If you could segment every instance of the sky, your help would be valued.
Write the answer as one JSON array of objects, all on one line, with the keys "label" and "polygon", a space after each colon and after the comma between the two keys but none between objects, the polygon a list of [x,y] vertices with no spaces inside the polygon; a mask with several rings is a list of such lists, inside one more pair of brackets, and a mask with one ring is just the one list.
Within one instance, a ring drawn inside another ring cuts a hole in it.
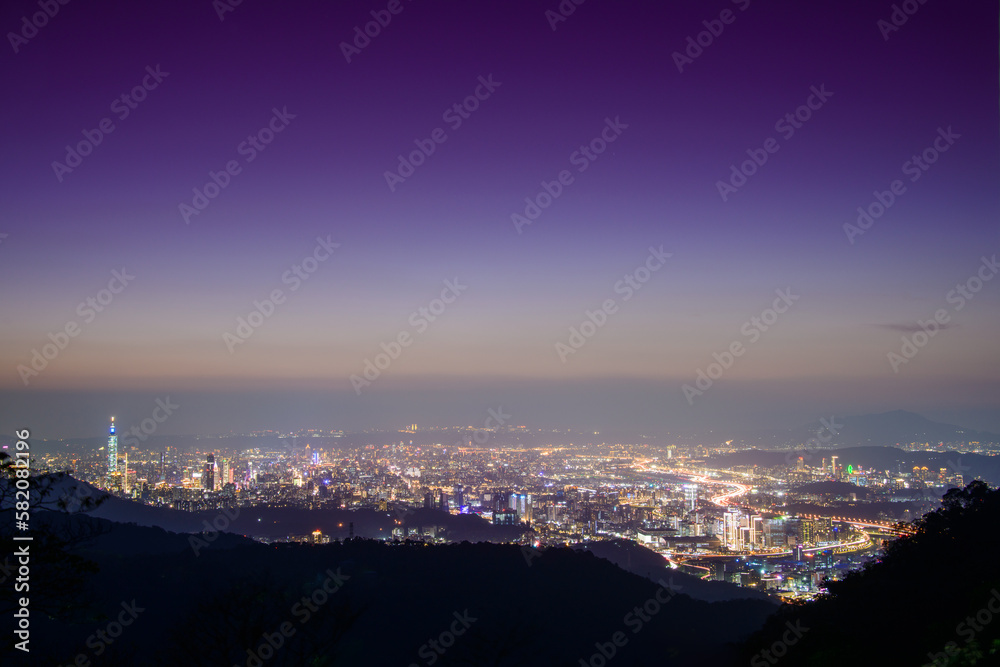
[{"label": "sky", "polygon": [[0,8],[3,141],[0,199],[0,434],[27,427],[40,437],[81,437],[102,434],[110,414],[125,424],[142,422],[163,398],[181,406],[158,426],[160,435],[267,429],[479,425],[498,407],[517,425],[644,432],[796,425],[822,417],[903,409],[970,427],[1000,431],[999,269],[997,7],[995,3],[783,2],[424,2],[144,2],[67,3],[47,17],[38,2],[15,0]]}]

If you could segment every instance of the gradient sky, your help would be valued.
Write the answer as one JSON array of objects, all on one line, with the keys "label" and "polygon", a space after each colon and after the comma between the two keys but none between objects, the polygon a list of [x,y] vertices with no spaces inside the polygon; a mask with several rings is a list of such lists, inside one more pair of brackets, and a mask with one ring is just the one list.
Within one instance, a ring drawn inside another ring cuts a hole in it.
[{"label": "gradient sky", "polygon": [[[0,301],[5,319],[0,345],[0,431],[27,427],[46,437],[98,435],[111,413],[127,425],[149,417],[159,396],[183,405],[160,427],[163,434],[272,428],[479,424],[500,405],[516,424],[659,432],[708,424],[724,427],[802,424],[823,415],[908,409],[970,426],[1000,431],[1000,280],[989,282],[958,312],[945,296],[999,251],[997,7],[995,3],[926,3],[885,39],[878,23],[893,13],[891,2],[585,2],[553,30],[547,15],[559,2],[410,2],[348,63],[340,47],[387,2],[244,2],[222,16],[205,1],[67,3],[26,42],[7,36],[0,64],[5,84],[0,209]],[[750,342],[740,328],[787,287],[801,297],[691,406],[681,390],[734,341]],[[887,359],[917,324],[944,308],[950,322],[896,373]],[[562,363],[554,347],[609,297],[620,307],[594,337]],[[276,288],[288,297],[252,336],[231,353],[222,337]],[[852,245],[842,227],[899,178],[906,192]],[[358,396],[349,379],[404,330],[414,342]],[[564,169],[574,180],[532,224],[517,232],[510,218]],[[187,225],[178,208],[232,159],[241,172]],[[393,192],[383,175],[440,127],[448,138]],[[780,148],[724,202],[716,185],[771,136]],[[71,321],[81,326],[78,335],[26,385],[18,369]],[[627,303],[613,286],[646,260],[651,245],[673,255]],[[108,117],[115,127],[78,166],[58,179],[52,165]],[[341,245],[295,292],[281,276],[313,251],[320,236]],[[136,278],[88,323],[76,308],[124,267]],[[469,287],[423,332],[408,319],[454,279]],[[628,126],[582,174],[570,155],[599,135],[608,117]],[[948,128],[960,136],[915,183],[901,169]],[[680,73],[673,57],[727,9],[733,21]],[[788,139],[774,125],[822,86],[833,95]],[[275,107],[295,116],[250,163],[237,147],[270,122]],[[455,130],[442,116],[490,76],[501,85]],[[147,66],[169,74],[122,120],[112,103],[144,80]],[[15,33],[39,5],[17,0],[0,9],[0,28]]]}]

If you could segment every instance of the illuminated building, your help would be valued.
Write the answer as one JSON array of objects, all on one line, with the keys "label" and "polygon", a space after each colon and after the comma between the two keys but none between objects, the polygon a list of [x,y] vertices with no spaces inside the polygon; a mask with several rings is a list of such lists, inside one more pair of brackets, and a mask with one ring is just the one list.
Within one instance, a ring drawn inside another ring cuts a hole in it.
[{"label": "illuminated building", "polygon": [[215,473],[215,459],[214,454],[210,453],[207,456],[202,477],[202,485],[205,490],[210,491],[214,491]]},{"label": "illuminated building", "polygon": [[749,540],[749,544],[755,546],[759,546],[762,542],[764,534],[763,521],[763,517],[759,515],[754,515],[749,517],[748,516]]},{"label": "illuminated building", "polygon": [[108,474],[112,474],[118,472],[118,457],[117,438],[114,421],[114,416],[111,419],[107,449],[107,456]]},{"label": "illuminated building", "polygon": [[802,518],[799,523],[799,541],[802,543],[810,543],[814,541],[815,533],[814,520]]},{"label": "illuminated building", "polygon": [[512,526],[517,525],[517,511],[510,509],[503,509],[493,513],[493,521],[494,525],[505,526]]},{"label": "illuminated building", "polygon": [[[124,493],[128,494],[131,489],[128,471],[128,455],[127,450],[124,455],[122,474],[123,479],[122,482],[122,489]],[[133,479],[134,477],[134,471],[133,473]]]},{"label": "illuminated building", "polygon": [[527,521],[529,520],[528,514],[529,514],[531,506],[531,496],[523,493],[512,493],[510,496],[510,508],[516,511],[519,519]]},{"label": "illuminated building", "polygon": [[728,549],[738,551],[742,550],[743,546],[742,534],[740,528],[741,518],[740,511],[736,508],[727,508],[723,518],[724,529],[723,532],[723,542]]},{"label": "illuminated building", "polygon": [[683,487],[686,511],[691,512],[695,511],[697,503],[697,494],[698,488],[697,484],[684,484]]}]

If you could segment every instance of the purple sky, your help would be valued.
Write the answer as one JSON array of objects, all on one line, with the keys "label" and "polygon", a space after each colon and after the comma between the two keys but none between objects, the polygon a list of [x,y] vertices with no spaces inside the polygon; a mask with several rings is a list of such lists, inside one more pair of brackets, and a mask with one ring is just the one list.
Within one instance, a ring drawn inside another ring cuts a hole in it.
[{"label": "purple sky", "polygon": [[[314,427],[480,424],[500,405],[516,424],[657,432],[693,426],[795,425],[824,415],[911,409],[939,419],[1000,431],[1000,279],[965,299],[948,292],[995,271],[981,261],[999,252],[997,5],[928,2],[890,32],[891,2],[586,2],[552,28],[559,2],[243,2],[222,17],[211,2],[68,3],[36,30],[22,22],[41,11],[37,2],[15,0],[0,10],[5,39],[0,264],[2,433],[26,427],[45,437],[99,435],[110,413],[126,425],[146,418],[164,395],[182,404],[161,433]],[[511,217],[566,170],[560,195],[519,233]],[[412,174],[388,186],[386,175],[439,128],[445,138]],[[277,289],[284,299],[247,340],[233,343],[238,321]],[[402,333],[410,342],[370,385],[350,380]],[[632,297],[615,285],[661,247],[671,254]],[[583,346],[567,354],[571,331],[611,298],[614,312]],[[701,395],[683,391],[735,342],[744,350]],[[392,20],[347,62],[342,47],[375,11]],[[866,231],[844,229],[898,179],[896,199]],[[196,215],[180,210],[232,160],[228,184]],[[910,358],[903,358],[903,339],[940,311],[944,325]],[[787,287],[797,298],[767,330],[748,328]],[[733,192],[718,189],[750,152],[768,159]],[[98,312],[86,306],[124,268],[135,277]],[[455,278],[465,287],[433,322],[421,315]],[[677,57],[707,26],[723,30],[678,70]],[[340,245],[330,254],[321,248],[306,281],[288,273],[316,251],[318,237]],[[43,366],[37,354],[68,325],[77,334]],[[87,142],[84,130],[101,142],[73,168],[65,147]],[[614,140],[592,160],[577,152],[602,134]],[[260,151],[243,142],[269,125],[278,131]],[[926,150],[937,160],[924,170],[906,163]],[[809,102],[808,120],[776,123]],[[120,100],[145,81],[142,101]],[[445,113],[471,96],[472,111]]]}]

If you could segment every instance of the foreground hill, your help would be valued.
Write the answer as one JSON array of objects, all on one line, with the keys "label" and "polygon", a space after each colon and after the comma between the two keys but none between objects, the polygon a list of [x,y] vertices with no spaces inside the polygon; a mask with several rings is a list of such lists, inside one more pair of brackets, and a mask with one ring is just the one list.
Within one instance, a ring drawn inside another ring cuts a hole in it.
[{"label": "foreground hill", "polygon": [[696,576],[673,570],[662,556],[643,546],[629,540],[611,540],[593,541],[572,546],[574,550],[589,552],[600,558],[606,559],[626,571],[646,578],[654,582],[659,580],[672,578],[683,585],[684,593],[694,598],[711,602],[738,599],[773,600],[768,594],[762,591],[725,582],[704,580]]},{"label": "foreground hill", "polygon": [[[948,493],[941,508],[922,517],[917,534],[892,542],[882,560],[829,586],[830,595],[810,605],[783,608],[749,644],[744,657],[756,667],[771,664],[769,656],[784,665],[838,666],[849,664],[892,665],[945,665],[1000,664],[1000,571],[996,561],[1000,546],[1000,490],[991,490],[979,481]],[[982,655],[978,662],[970,658]]]},{"label": "foreground hill", "polygon": [[[85,535],[56,559],[46,559],[39,543],[31,576],[38,603],[33,609],[31,655],[16,654],[17,664],[64,665],[78,660],[105,665],[258,665],[259,656],[266,665],[577,665],[604,651],[621,665],[726,664],[735,657],[738,644],[760,627],[776,607],[769,601],[749,600],[709,603],[686,596],[682,577],[665,578],[667,587],[622,570],[606,560],[568,549],[536,550],[509,545],[467,543],[439,546],[388,543],[358,539],[330,545],[262,545],[231,537],[222,548],[191,549],[189,535],[177,535],[151,528],[110,524],[76,516],[64,527],[60,516],[48,530]],[[11,587],[0,589],[4,617],[10,620]],[[48,583],[70,581],[73,575],[81,583],[78,591],[65,591]],[[114,550],[115,542],[155,544],[156,548]],[[0,516],[5,545],[10,543],[10,511]],[[70,566],[64,557],[70,553],[82,561]],[[46,522],[38,512],[32,522],[41,528]]]},{"label": "foreground hill", "polygon": [[[496,526],[475,515],[455,515],[431,509],[412,509],[400,507],[391,511],[333,509],[313,510],[290,507],[255,507],[213,511],[189,512],[156,506],[108,495],[99,489],[68,474],[62,474],[51,483],[53,497],[62,497],[69,500],[69,509],[74,510],[82,498],[104,498],[100,506],[90,511],[91,516],[119,523],[132,523],[179,533],[192,533],[206,531],[217,521],[229,532],[257,538],[282,539],[295,535],[308,535],[317,529],[334,539],[346,539],[353,528],[353,536],[383,539],[397,527],[411,528],[420,532],[435,526],[435,533],[446,536],[450,541],[512,541],[525,530],[518,526]],[[220,514],[226,518],[221,522]]]}]

